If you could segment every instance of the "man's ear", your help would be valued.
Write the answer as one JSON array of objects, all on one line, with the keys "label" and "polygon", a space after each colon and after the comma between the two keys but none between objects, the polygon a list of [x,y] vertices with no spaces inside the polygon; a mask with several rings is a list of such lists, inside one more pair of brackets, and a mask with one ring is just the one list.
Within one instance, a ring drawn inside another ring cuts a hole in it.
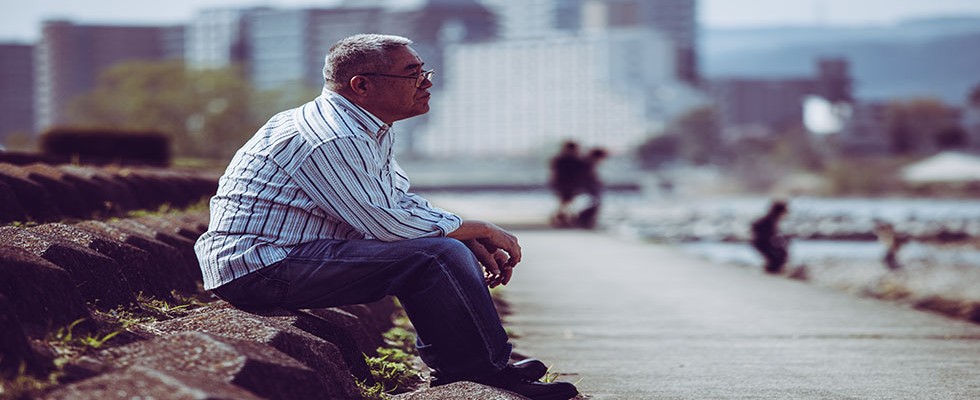
[{"label": "man's ear", "polygon": [[356,75],[351,78],[349,82],[349,86],[352,92],[358,95],[363,95],[367,93],[369,82],[365,76]]}]

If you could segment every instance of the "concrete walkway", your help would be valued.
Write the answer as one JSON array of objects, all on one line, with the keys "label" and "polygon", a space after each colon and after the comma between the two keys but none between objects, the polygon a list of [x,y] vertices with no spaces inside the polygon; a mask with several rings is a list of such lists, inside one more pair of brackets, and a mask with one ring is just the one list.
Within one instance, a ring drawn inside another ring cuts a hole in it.
[{"label": "concrete walkway", "polygon": [[524,250],[524,261],[515,272],[515,278],[501,293],[512,306],[505,325],[519,336],[515,341],[517,352],[542,359],[563,375],[559,379],[578,383],[581,392],[598,399],[980,399],[980,326],[878,300],[860,298],[742,267],[711,264],[669,248],[589,231],[517,230]]}]

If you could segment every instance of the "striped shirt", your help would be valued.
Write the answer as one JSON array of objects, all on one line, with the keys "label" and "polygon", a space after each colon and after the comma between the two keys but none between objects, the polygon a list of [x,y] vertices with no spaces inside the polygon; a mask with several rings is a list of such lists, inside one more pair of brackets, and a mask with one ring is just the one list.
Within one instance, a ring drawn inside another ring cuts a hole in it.
[{"label": "striped shirt", "polygon": [[394,241],[422,237],[443,236],[457,229],[462,222],[458,216],[433,206],[425,199],[409,192],[410,181],[394,159],[390,126],[338,94],[324,90],[321,96],[302,106],[276,114],[236,153],[220,180],[217,192],[210,202],[210,222],[208,230],[194,245],[203,275],[205,289],[212,289],[284,259],[294,246],[322,239],[367,239]]}]

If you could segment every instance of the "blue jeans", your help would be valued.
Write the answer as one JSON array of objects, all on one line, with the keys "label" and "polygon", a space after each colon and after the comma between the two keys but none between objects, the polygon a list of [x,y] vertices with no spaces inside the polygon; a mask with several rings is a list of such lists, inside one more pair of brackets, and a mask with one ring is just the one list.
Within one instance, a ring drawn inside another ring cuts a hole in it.
[{"label": "blue jeans", "polygon": [[417,332],[416,345],[424,362],[439,374],[439,379],[444,382],[480,378],[506,368],[512,348],[489,294],[481,267],[472,252],[458,240],[442,237],[386,242],[371,240],[322,240],[298,246],[282,261],[237,279],[214,290],[217,295],[240,307],[324,308],[377,301],[388,295],[397,296]]}]

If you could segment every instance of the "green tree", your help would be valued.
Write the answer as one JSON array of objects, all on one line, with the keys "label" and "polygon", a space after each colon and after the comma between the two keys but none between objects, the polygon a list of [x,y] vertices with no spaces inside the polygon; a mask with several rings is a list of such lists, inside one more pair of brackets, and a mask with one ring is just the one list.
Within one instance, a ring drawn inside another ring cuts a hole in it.
[{"label": "green tree", "polygon": [[227,158],[264,123],[270,112],[260,109],[275,103],[269,101],[271,94],[257,92],[243,79],[239,68],[200,70],[187,69],[181,62],[128,62],[112,67],[101,75],[94,90],[74,100],[69,115],[74,124],[83,127],[161,131],[173,139],[175,155],[212,158]]}]

